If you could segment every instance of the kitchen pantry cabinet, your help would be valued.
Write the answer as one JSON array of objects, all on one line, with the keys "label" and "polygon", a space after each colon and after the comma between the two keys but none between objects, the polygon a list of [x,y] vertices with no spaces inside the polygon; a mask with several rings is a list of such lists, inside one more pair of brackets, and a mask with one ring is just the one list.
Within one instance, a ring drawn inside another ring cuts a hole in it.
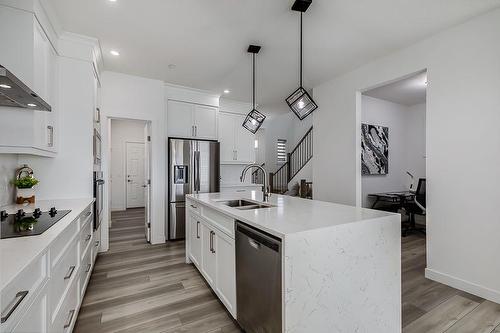
[{"label": "kitchen pantry cabinet", "polygon": [[92,223],[93,219],[92,203],[50,244],[42,254],[17,275],[15,279],[0,291],[0,300],[2,321],[0,325],[0,332],[62,332],[72,332],[78,313],[92,270],[99,244],[96,233],[93,233]]},{"label": "kitchen pantry cabinet", "polygon": [[244,115],[232,113],[220,112],[219,115],[219,132],[220,150],[221,164],[247,164],[255,162],[255,135],[244,128],[242,126],[246,116]]},{"label": "kitchen pantry cabinet", "polygon": [[194,264],[234,318],[236,318],[236,288],[235,257],[234,229],[231,232],[229,224],[234,225],[234,221],[211,210],[205,210],[204,207],[188,200],[186,205],[187,209],[186,215],[189,222],[187,226],[187,261]]},{"label": "kitchen pantry cabinet", "polygon": [[167,133],[169,137],[189,138],[208,139],[217,139],[217,108],[213,107],[177,101],[169,100],[167,104]]}]

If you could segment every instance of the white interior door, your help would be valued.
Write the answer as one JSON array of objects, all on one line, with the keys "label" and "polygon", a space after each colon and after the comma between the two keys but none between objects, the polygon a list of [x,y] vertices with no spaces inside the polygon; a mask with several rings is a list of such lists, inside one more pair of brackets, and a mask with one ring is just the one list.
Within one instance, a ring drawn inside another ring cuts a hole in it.
[{"label": "white interior door", "polygon": [[127,208],[145,207],[144,185],[145,173],[145,143],[126,142],[126,169],[127,189],[126,198]]},{"label": "white interior door", "polygon": [[151,123],[147,122],[144,129],[145,141],[144,150],[145,154],[144,163],[144,187],[145,209],[145,233],[147,241],[150,242],[151,232],[151,176]]}]

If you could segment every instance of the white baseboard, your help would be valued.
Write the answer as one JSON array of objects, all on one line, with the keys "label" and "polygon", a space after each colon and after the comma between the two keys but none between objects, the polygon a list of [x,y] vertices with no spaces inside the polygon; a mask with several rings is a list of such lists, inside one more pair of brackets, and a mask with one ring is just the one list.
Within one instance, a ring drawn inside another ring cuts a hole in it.
[{"label": "white baseboard", "polygon": [[469,293],[491,301],[500,304],[500,291],[493,290],[455,277],[451,276],[447,274],[436,271],[432,269],[426,268],[425,271],[425,277],[432,280],[445,284],[452,287]]}]

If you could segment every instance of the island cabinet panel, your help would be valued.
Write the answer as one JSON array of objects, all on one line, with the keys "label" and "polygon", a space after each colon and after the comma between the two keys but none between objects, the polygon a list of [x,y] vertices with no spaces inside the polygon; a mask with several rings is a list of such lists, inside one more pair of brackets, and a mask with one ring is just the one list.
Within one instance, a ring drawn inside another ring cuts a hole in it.
[{"label": "island cabinet panel", "polygon": [[215,244],[216,266],[216,293],[232,315],[236,318],[236,287],[235,264],[235,246],[234,239],[219,231],[216,231],[215,236],[216,239]]},{"label": "island cabinet panel", "polygon": [[202,258],[201,271],[203,275],[213,289],[215,285],[216,273],[216,257],[214,249],[216,240],[214,236],[214,231],[206,224],[202,224]]},{"label": "island cabinet panel", "polygon": [[202,245],[202,228],[200,220],[196,215],[192,214],[188,214],[189,232],[189,250],[188,252],[192,261],[197,267],[201,267]]}]

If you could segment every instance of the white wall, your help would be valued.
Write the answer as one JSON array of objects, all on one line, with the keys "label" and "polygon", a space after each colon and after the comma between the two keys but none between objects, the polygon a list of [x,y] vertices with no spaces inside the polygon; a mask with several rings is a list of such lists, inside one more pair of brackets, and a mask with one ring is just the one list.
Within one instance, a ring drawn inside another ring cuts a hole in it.
[{"label": "white wall", "polygon": [[0,207],[9,204],[13,203],[15,199],[15,187],[10,183],[15,177],[15,170],[19,167],[17,155],[11,154],[0,154]]},{"label": "white wall", "polygon": [[140,142],[144,143],[144,128],[146,123],[143,121],[123,120],[115,119],[111,121],[111,163],[110,167],[111,193],[111,210],[126,210],[126,184],[126,142]]},{"label": "white wall", "polygon": [[411,173],[415,176],[415,186],[419,177],[425,177],[425,104],[410,107],[363,95],[362,98],[362,112],[361,119],[362,123],[385,126],[389,128],[389,172],[385,175],[362,175],[362,203],[363,207],[371,207],[373,201],[366,196],[371,193],[408,190],[409,181],[409,177],[406,173],[407,171]]},{"label": "white wall", "polygon": [[500,252],[498,213],[497,208],[500,198],[500,174],[497,169],[500,164],[500,132],[497,127],[500,122],[500,93],[500,47],[499,41],[500,21],[500,10],[495,10],[386,57],[381,58],[358,69],[338,77],[315,88],[314,97],[321,108],[314,113],[315,158],[313,175],[315,199],[357,205],[361,204],[360,147],[360,92],[425,69],[428,73],[426,134],[427,208],[427,229],[428,235],[427,276],[440,281],[500,303],[500,265],[496,255]]},{"label": "white wall", "polygon": [[[109,71],[104,71],[102,75],[102,113],[106,124],[108,119],[115,118],[121,118],[151,121],[152,157],[151,191],[152,195],[151,230],[151,243],[156,244],[165,242],[165,190],[166,176],[165,159],[166,155],[165,118],[165,88],[163,82]],[[103,126],[103,170],[105,174],[105,179],[109,180],[110,172],[109,167],[109,126]],[[108,229],[109,207],[109,193],[105,193],[105,209],[103,225]]]}]

